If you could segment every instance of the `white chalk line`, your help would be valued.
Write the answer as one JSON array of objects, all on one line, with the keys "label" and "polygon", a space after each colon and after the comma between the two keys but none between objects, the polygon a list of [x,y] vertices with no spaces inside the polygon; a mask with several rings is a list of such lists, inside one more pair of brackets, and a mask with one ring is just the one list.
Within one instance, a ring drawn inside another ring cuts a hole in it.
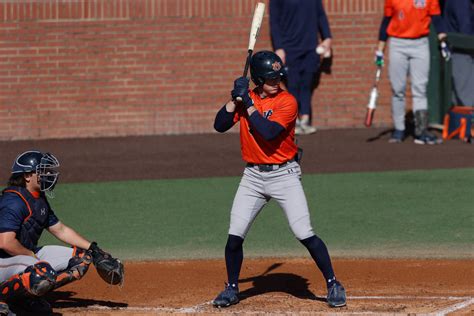
[{"label": "white chalk line", "polygon": [[[467,296],[423,296],[419,297],[409,296],[348,296],[347,300],[429,300],[445,300],[452,301],[463,300],[463,301],[438,311],[425,314],[426,315],[433,315],[439,316],[448,314],[469,306],[474,303],[474,298]],[[203,312],[204,307],[212,305],[212,300],[192,306],[179,308],[163,307],[135,307],[131,306],[127,307],[111,307],[96,305],[88,306],[88,309],[95,310],[119,310],[126,311],[149,312],[187,313],[196,313]],[[376,314],[380,314],[380,312],[350,312],[350,314],[367,315]],[[246,312],[241,310],[241,313],[248,314],[262,314],[262,312],[256,311],[254,312],[250,311]],[[284,314],[290,312],[272,311],[272,313]],[[273,298],[286,298],[286,296],[273,296]],[[305,314],[305,311],[299,311],[298,314]],[[347,314],[343,312],[337,314]],[[313,311],[309,312],[307,313],[315,313]]]},{"label": "white chalk line", "polygon": [[463,302],[458,303],[454,305],[439,311],[435,312],[434,315],[445,315],[459,310],[474,304],[474,298],[471,298]]},{"label": "white chalk line", "polygon": [[207,305],[211,305],[213,301],[210,301],[202,303],[189,307],[174,308],[168,307],[135,307],[131,306],[127,307],[109,307],[105,306],[97,305],[88,306],[88,309],[101,310],[117,310],[130,311],[149,312],[147,311],[154,312],[162,312],[185,313],[196,313],[200,311],[204,307]]},{"label": "white chalk line", "polygon": [[472,299],[472,297],[468,296],[446,296],[448,297],[442,296],[351,296],[347,298],[350,299],[358,299],[362,300],[369,299],[384,300],[389,299],[402,300],[409,299],[434,300],[438,299],[443,300],[457,300],[468,299]]}]

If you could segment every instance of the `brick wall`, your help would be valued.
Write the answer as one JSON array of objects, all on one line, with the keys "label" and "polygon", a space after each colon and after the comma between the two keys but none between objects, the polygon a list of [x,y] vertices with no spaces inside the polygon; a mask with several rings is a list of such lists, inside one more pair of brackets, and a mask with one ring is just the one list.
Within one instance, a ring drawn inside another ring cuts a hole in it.
[{"label": "brick wall", "polygon": [[[216,111],[228,99],[233,79],[242,73],[251,18],[257,0],[15,0],[1,0],[0,5],[0,140],[164,134],[199,133],[213,132],[212,123]],[[320,85],[312,98],[316,125],[321,128],[361,127],[374,74],[373,56],[383,4],[382,0],[324,0],[334,38],[334,57],[331,74],[323,74]],[[381,103],[377,112],[376,124],[389,125],[389,86],[384,73]],[[256,50],[271,49],[267,11]]]}]

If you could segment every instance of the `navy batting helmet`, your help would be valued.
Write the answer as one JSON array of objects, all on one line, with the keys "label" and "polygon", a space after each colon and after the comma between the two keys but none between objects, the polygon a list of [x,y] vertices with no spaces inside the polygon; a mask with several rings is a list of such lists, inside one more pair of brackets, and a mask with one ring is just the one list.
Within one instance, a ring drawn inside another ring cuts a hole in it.
[{"label": "navy batting helmet", "polygon": [[12,174],[29,173],[36,173],[40,182],[41,191],[52,191],[58,180],[59,172],[55,169],[60,166],[58,159],[50,153],[43,153],[39,151],[26,151],[18,156],[15,160],[12,167]]},{"label": "navy batting helmet", "polygon": [[264,85],[266,79],[271,79],[282,78],[286,76],[286,72],[284,68],[283,63],[279,56],[274,53],[270,51],[260,51],[253,55],[251,59],[250,66],[251,77],[253,82],[258,86]]}]

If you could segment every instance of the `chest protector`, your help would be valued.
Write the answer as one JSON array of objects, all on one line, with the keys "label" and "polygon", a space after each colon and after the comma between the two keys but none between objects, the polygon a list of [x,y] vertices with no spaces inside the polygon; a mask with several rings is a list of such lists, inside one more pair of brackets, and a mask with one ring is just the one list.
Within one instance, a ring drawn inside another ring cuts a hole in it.
[{"label": "chest protector", "polygon": [[24,219],[19,231],[18,231],[16,236],[20,243],[26,248],[35,252],[39,240],[44,229],[48,227],[48,221],[50,210],[50,205],[42,194],[37,200],[24,188],[20,187],[11,187],[4,190],[4,194],[14,194],[18,196],[18,199],[22,200],[29,215]]}]

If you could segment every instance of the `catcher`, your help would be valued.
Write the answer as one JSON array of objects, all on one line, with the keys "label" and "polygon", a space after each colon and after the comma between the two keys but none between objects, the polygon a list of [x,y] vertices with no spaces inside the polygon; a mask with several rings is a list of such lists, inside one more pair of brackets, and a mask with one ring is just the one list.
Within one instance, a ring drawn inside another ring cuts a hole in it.
[{"label": "catcher", "polygon": [[[89,266],[93,262],[100,276],[109,284],[123,284],[124,278],[124,268],[120,260],[113,257],[99,248],[96,242],[88,241],[74,230],[60,221],[55,214],[48,203],[47,196],[52,198],[52,192],[58,180],[59,173],[57,169],[59,165],[58,159],[51,154],[37,151],[28,151],[19,155],[14,161],[8,187],[3,190],[0,199],[0,315],[14,315],[9,308],[9,304],[30,312],[39,313],[52,313],[52,307],[42,296],[55,289],[82,278],[88,270]],[[56,238],[73,247],[55,246],[37,246],[44,228]]]}]

